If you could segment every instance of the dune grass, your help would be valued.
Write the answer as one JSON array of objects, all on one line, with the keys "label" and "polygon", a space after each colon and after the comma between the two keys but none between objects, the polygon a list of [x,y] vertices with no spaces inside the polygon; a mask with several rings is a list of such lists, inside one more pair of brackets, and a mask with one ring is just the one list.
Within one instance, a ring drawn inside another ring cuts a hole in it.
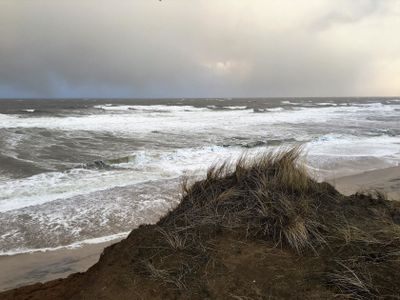
[{"label": "dune grass", "polygon": [[174,212],[173,216],[165,218],[162,223],[176,226],[182,228],[188,228],[203,224],[211,224],[227,228],[241,230],[245,227],[247,234],[275,241],[277,245],[287,245],[299,252],[306,248],[313,248],[325,242],[322,232],[324,227],[316,215],[318,201],[333,191],[327,185],[319,184],[309,177],[306,170],[299,162],[301,153],[300,148],[294,148],[287,151],[281,151],[265,153],[251,158],[244,156],[234,163],[225,162],[209,169],[204,180],[188,185],[186,181],[183,185],[183,196],[181,204]]},{"label": "dune grass", "polygon": [[[175,286],[180,289],[186,289],[190,277],[205,271],[204,267],[216,258],[214,244],[224,231],[233,234],[245,244],[247,240],[272,241],[275,246],[292,252],[300,258],[316,257],[319,268],[324,270],[320,276],[321,284],[332,290],[338,298],[357,299],[369,299],[400,298],[400,287],[390,288],[384,280],[400,266],[400,227],[391,220],[391,206],[382,193],[357,194],[350,197],[343,196],[327,183],[318,183],[310,177],[302,161],[301,147],[259,154],[256,158],[244,156],[234,162],[225,162],[211,167],[203,180],[192,183],[184,179],[182,186],[182,197],[180,205],[157,223],[156,232],[161,243],[158,249],[151,253],[151,262],[145,260],[141,267],[145,268],[150,277]],[[366,216],[372,220],[363,220]]]}]

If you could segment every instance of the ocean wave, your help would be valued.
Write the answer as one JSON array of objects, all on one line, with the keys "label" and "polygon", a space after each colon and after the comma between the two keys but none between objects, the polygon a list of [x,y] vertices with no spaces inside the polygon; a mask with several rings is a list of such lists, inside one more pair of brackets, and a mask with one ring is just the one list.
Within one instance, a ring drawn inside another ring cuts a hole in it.
[{"label": "ocean wave", "polygon": [[306,143],[304,148],[307,155],[308,164],[313,168],[325,174],[331,174],[340,174],[340,176],[349,175],[380,168],[395,166],[400,162],[400,137],[395,137],[387,135],[368,137],[362,137],[339,134],[329,134],[314,139],[308,143]]},{"label": "ocean wave", "polygon": [[50,171],[50,169],[44,167],[38,166],[35,162],[28,160],[19,158],[15,155],[11,154],[0,153],[0,173],[5,177],[0,181],[9,180],[13,178],[19,178],[23,177],[30,176],[41,173]]},{"label": "ocean wave", "polygon": [[[2,253],[20,250],[45,249],[71,245],[80,241],[127,231],[140,224],[154,221],[177,203],[179,181],[182,176],[203,177],[208,166],[226,159],[234,160],[246,152],[250,155],[255,155],[264,149],[303,143],[306,151],[309,169],[320,172],[359,172],[367,169],[398,164],[400,159],[398,127],[399,103],[342,103],[344,106],[316,105],[315,101],[262,107],[263,113],[253,113],[253,101],[249,101],[247,106],[238,105],[225,108],[227,103],[213,102],[216,107],[208,107],[156,105],[102,105],[95,108],[60,112],[55,116],[51,114],[0,114],[0,135],[5,155],[25,158],[46,169],[33,174],[26,172],[25,177],[0,178],[0,242]],[[169,189],[170,195],[164,192]]]},{"label": "ocean wave", "polygon": [[24,112],[32,113],[35,112],[35,109],[22,109],[23,113]]},{"label": "ocean wave", "polygon": [[[176,178],[184,174],[201,172],[209,165],[221,159],[240,157],[242,151],[239,147],[227,149],[221,146],[204,146],[206,147],[178,149],[173,151],[139,151],[130,156],[100,161],[91,164],[94,168],[81,167],[59,172],[47,172],[24,178],[0,182],[0,212],[5,212],[30,206],[34,206],[60,199],[68,198],[79,195],[86,195],[96,191],[100,191],[153,180]],[[107,168],[107,163],[120,168]]]},{"label": "ocean wave", "polygon": [[[260,147],[272,147],[297,142],[293,139],[272,140],[260,140],[246,141],[238,143],[234,142],[231,147],[213,145],[194,148],[184,148],[171,151],[156,150],[140,151],[118,158],[106,159],[65,171],[43,173],[24,178],[0,182],[0,212],[18,209],[34,205],[38,205],[59,199],[86,194],[96,191],[125,186],[136,183],[162,179],[175,178],[188,173],[193,174],[198,174],[217,161],[230,158],[234,159],[242,155],[243,148],[247,148],[250,154],[255,154],[260,151]],[[305,144],[305,149],[310,157],[316,155],[335,156],[339,160],[344,157],[354,157],[373,156],[390,162],[398,160],[400,155],[399,149],[400,137],[396,137],[384,135],[373,137],[361,137],[346,135],[327,134],[316,138]]]},{"label": "ocean wave", "polygon": [[286,109],[282,107],[266,108],[261,108],[255,107],[257,108],[253,108],[253,112],[256,113],[274,112],[280,112],[285,110]]},{"label": "ocean wave", "polygon": [[[238,131],[256,126],[261,132],[265,132],[265,128],[277,124],[293,124],[316,123],[323,124],[329,122],[334,122],[341,118],[341,122],[348,122],[344,117],[362,121],[369,116],[379,114],[395,114],[399,105],[387,105],[371,103],[346,106],[336,106],[306,107],[298,106],[296,110],[282,110],[278,108],[270,108],[267,114],[254,114],[251,109],[231,109],[223,110],[178,106],[153,105],[145,106],[131,106],[138,110],[123,111],[116,116],[111,112],[103,114],[94,114],[62,117],[44,116],[39,117],[32,115],[22,118],[17,115],[0,115],[0,128],[45,128],[50,130],[73,131],[109,132],[123,136],[127,136],[147,134],[155,131],[173,133],[182,133],[192,131],[208,131],[217,128],[221,130]],[[161,110],[169,113],[155,112]]]},{"label": "ocean wave", "polygon": [[[177,192],[180,180],[175,179],[144,182],[123,187],[117,187],[84,195],[79,195],[16,210],[0,213],[0,245],[3,253],[32,249],[55,248],[59,246],[65,247],[80,241],[112,235],[130,230],[142,224],[154,223],[171,209],[177,205],[179,197]],[[91,242],[102,242],[100,238]]]},{"label": "ocean wave", "polygon": [[248,138],[244,137],[242,138],[238,137],[234,137],[233,140],[228,143],[224,143],[223,147],[239,147],[247,149],[257,148],[264,147],[276,147],[284,145],[288,145],[287,146],[298,143],[298,144],[302,143],[304,143],[293,138],[274,139],[258,140],[248,141]]},{"label": "ocean wave", "polygon": [[320,106],[337,106],[337,103],[331,102],[318,102],[316,103],[315,104],[315,105]]},{"label": "ocean wave", "polygon": [[88,245],[98,244],[121,239],[127,237],[130,232],[128,231],[119,233],[100,237],[87,239],[80,241],[75,242],[71,244],[63,246],[50,247],[40,248],[18,248],[8,251],[4,251],[0,250],[0,256],[11,256],[20,254],[31,253],[43,252],[54,251],[65,249],[76,249]]},{"label": "ocean wave", "polygon": [[228,110],[246,110],[250,108],[247,106],[228,106],[212,105],[208,105],[206,106],[208,109],[215,110],[221,110],[219,111]]},{"label": "ocean wave", "polygon": [[158,112],[167,112],[171,113],[176,112],[203,111],[207,109],[203,107],[197,107],[185,105],[178,105],[180,106],[174,105],[122,105],[106,104],[104,105],[95,105],[94,108],[99,109],[106,111],[130,111],[153,112],[157,113]]},{"label": "ocean wave", "polygon": [[91,162],[85,163],[76,167],[76,168],[93,169],[109,169],[114,168],[115,165],[128,164],[136,161],[137,157],[137,155],[132,155],[130,156],[124,156],[116,158],[111,159],[97,160]]}]

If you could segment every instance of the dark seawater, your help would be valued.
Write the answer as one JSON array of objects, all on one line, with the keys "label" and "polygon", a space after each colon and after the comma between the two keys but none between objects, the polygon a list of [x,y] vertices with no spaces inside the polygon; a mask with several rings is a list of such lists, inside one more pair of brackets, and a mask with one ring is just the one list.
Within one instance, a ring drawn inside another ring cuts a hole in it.
[{"label": "dark seawater", "polygon": [[81,242],[94,243],[123,234],[141,223],[154,222],[177,203],[179,182],[182,175],[201,176],[209,165],[223,159],[235,159],[245,151],[251,156],[263,150],[299,144],[304,146],[310,171],[320,179],[356,173],[400,164],[400,98],[284,98],[278,99],[174,99],[152,100],[0,100],[0,254],[9,254],[63,246],[78,246]]}]

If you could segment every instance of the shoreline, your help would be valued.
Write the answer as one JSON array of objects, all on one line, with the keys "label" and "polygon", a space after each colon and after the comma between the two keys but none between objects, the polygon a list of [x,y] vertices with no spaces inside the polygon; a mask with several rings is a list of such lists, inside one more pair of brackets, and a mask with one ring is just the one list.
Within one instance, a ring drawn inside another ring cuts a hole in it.
[{"label": "shoreline", "polygon": [[373,170],[360,173],[353,175],[339,177],[327,180],[331,184],[340,192],[345,195],[350,195],[360,191],[377,190],[384,193],[389,200],[400,201],[400,166],[395,166],[382,169]]},{"label": "shoreline", "polygon": [[0,267],[2,271],[0,274],[0,292],[22,286],[39,282],[44,282],[60,278],[64,278],[73,273],[86,271],[90,267],[97,262],[104,248],[123,239],[120,237],[113,240],[96,244],[86,244],[78,248],[74,248],[70,249],[66,248],[41,252],[23,253],[14,255],[0,256]]},{"label": "shoreline", "polygon": [[130,231],[122,232],[117,234],[113,234],[108,236],[102,236],[102,237],[86,239],[81,241],[78,241],[68,245],[62,246],[42,248],[32,249],[27,249],[20,251],[0,252],[0,257],[7,256],[13,256],[27,254],[42,253],[55,251],[62,250],[71,250],[80,248],[86,245],[90,245],[103,244],[105,243],[123,239],[129,235]]},{"label": "shoreline", "polygon": [[[6,256],[0,256],[0,267],[2,271],[0,274],[0,291],[3,291],[30,284],[38,282],[44,282],[55,279],[64,278],[73,273],[86,271],[90,267],[97,262],[104,248],[123,239],[123,237],[96,244],[84,244],[80,247],[71,249],[65,248],[42,252],[25,253]],[[352,194],[360,190],[373,189],[377,189],[385,192],[390,200],[396,200],[400,201],[400,166],[386,168],[365,172],[354,175],[346,176],[328,180],[337,190],[346,195]]]}]

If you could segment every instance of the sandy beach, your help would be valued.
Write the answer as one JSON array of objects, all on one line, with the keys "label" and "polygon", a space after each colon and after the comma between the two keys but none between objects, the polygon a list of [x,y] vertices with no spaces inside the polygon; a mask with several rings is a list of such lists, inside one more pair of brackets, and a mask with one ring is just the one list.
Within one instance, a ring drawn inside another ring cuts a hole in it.
[{"label": "sandy beach", "polygon": [[334,185],[342,194],[349,195],[356,193],[358,191],[373,190],[375,189],[382,192],[386,195],[388,199],[393,200],[400,200],[400,166],[370,171],[354,175],[342,177],[330,180],[330,183]]},{"label": "sandy beach", "polygon": [[0,256],[0,291],[6,290],[21,286],[38,282],[44,282],[55,279],[67,277],[69,274],[86,271],[92,265],[97,262],[104,248],[119,241],[120,239],[97,244],[86,245],[82,247],[73,249],[62,249],[53,251],[39,252],[28,254],[21,254],[9,256]]},{"label": "sandy beach", "polygon": [[[66,277],[72,273],[85,271],[98,260],[101,253],[105,247],[118,241],[115,240],[100,244],[88,245],[75,249],[66,249],[28,254],[22,254],[11,256],[4,256],[0,257],[0,267],[2,271],[0,274],[0,291],[6,290],[20,286],[37,282],[43,282],[58,278]],[[340,177],[329,181],[343,194],[349,195],[360,190],[377,189],[385,192],[390,200],[400,200],[400,167],[393,167],[391,168],[376,170],[350,176]]]}]

